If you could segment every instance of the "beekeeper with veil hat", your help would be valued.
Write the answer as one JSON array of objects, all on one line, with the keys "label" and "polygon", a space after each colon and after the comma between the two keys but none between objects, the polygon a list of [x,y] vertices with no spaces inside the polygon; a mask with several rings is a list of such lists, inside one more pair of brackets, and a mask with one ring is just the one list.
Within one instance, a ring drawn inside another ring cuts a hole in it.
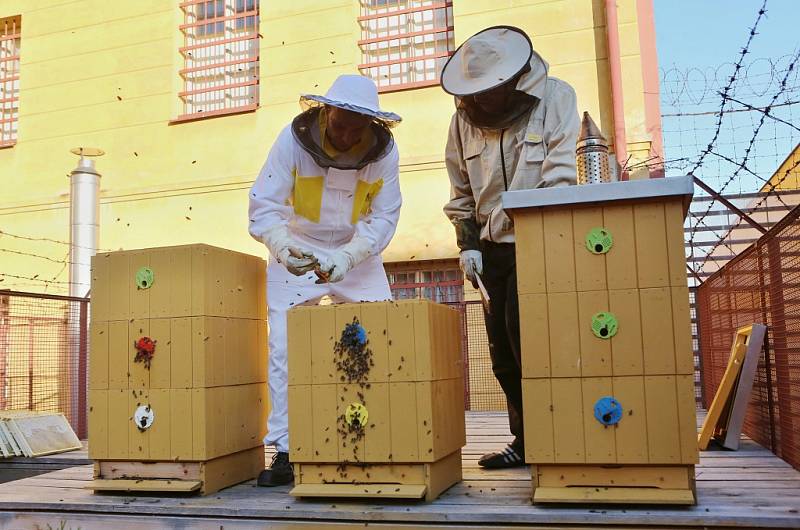
[{"label": "beekeeper with veil hat", "polygon": [[271,405],[264,442],[277,450],[270,467],[260,474],[258,484],[265,487],[286,484],[294,479],[289,457],[287,386],[287,311],[298,304],[317,304],[324,295],[336,302],[380,301],[391,299],[391,294],[380,254],[394,236],[401,206],[401,196],[398,179],[399,154],[390,129],[402,120],[399,115],[381,110],[376,85],[368,78],[358,75],[342,75],[336,79],[325,95],[301,95],[300,103],[305,110],[281,131],[250,191],[249,204],[249,232],[255,239],[264,243],[271,254],[267,270],[267,296],[269,331],[268,381]]}]

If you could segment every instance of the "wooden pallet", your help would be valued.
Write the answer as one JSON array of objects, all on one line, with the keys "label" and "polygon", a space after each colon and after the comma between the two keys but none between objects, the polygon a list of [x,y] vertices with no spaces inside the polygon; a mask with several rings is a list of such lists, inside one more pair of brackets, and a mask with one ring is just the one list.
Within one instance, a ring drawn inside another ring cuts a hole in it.
[{"label": "wooden pallet", "polygon": [[691,505],[696,504],[694,465],[661,466],[619,465],[607,466],[599,465],[532,465],[533,504],[552,503],[673,504],[678,505]]},{"label": "wooden pallet", "polygon": [[344,466],[337,464],[295,464],[295,486],[290,493],[296,497],[369,498],[423,499],[433,501],[448,488],[462,480],[461,451],[459,450],[433,463],[395,464],[351,464]]},{"label": "wooden pallet", "polygon": [[255,478],[264,467],[264,458],[263,447],[259,446],[247,450],[202,462],[152,462],[130,461],[97,461],[94,466],[94,480],[85,487],[97,491],[134,492],[132,491],[185,493],[198,492],[202,495],[214,493],[224,488]]}]

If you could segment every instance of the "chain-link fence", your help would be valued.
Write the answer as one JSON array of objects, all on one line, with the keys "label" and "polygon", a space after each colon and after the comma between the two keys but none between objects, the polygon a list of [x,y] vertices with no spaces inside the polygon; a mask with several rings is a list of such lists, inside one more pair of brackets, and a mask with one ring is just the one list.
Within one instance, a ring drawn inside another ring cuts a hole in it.
[{"label": "chain-link fence", "polygon": [[761,354],[743,432],[800,470],[800,207],[797,207],[752,245],[701,284],[697,290],[697,305],[704,400],[706,407],[710,404],[726,369],[735,330],[752,323],[763,323],[768,326],[766,342]]},{"label": "chain-link fence", "polygon": [[0,290],[0,410],[23,409],[64,413],[78,436],[82,438],[86,437],[88,333],[89,299]]}]

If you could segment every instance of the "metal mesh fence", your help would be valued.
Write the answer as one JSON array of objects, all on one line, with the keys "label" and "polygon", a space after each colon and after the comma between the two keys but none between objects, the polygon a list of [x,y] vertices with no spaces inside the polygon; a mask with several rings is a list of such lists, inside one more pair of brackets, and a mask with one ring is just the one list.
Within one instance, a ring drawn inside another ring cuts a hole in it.
[{"label": "metal mesh fence", "polygon": [[0,410],[23,409],[64,413],[77,435],[82,438],[86,437],[88,322],[88,299],[0,290]]},{"label": "metal mesh fence", "polygon": [[755,243],[706,280],[697,290],[697,304],[704,404],[708,407],[718,387],[727,365],[735,329],[752,323],[765,323],[768,327],[766,343],[762,351],[744,426],[743,432],[800,470],[800,207],[793,210]]}]

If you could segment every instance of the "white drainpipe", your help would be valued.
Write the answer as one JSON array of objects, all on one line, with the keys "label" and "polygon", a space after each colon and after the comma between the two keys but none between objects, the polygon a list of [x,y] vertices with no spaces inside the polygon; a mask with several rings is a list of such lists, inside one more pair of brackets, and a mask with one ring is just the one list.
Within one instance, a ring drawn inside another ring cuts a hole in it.
[{"label": "white drainpipe", "polygon": [[70,243],[69,288],[70,296],[86,297],[89,291],[91,274],[90,265],[91,258],[96,252],[99,241],[99,202],[100,174],[96,169],[92,157],[104,155],[102,150],[91,148],[76,148],[71,151],[81,157],[77,167],[70,173]]}]

